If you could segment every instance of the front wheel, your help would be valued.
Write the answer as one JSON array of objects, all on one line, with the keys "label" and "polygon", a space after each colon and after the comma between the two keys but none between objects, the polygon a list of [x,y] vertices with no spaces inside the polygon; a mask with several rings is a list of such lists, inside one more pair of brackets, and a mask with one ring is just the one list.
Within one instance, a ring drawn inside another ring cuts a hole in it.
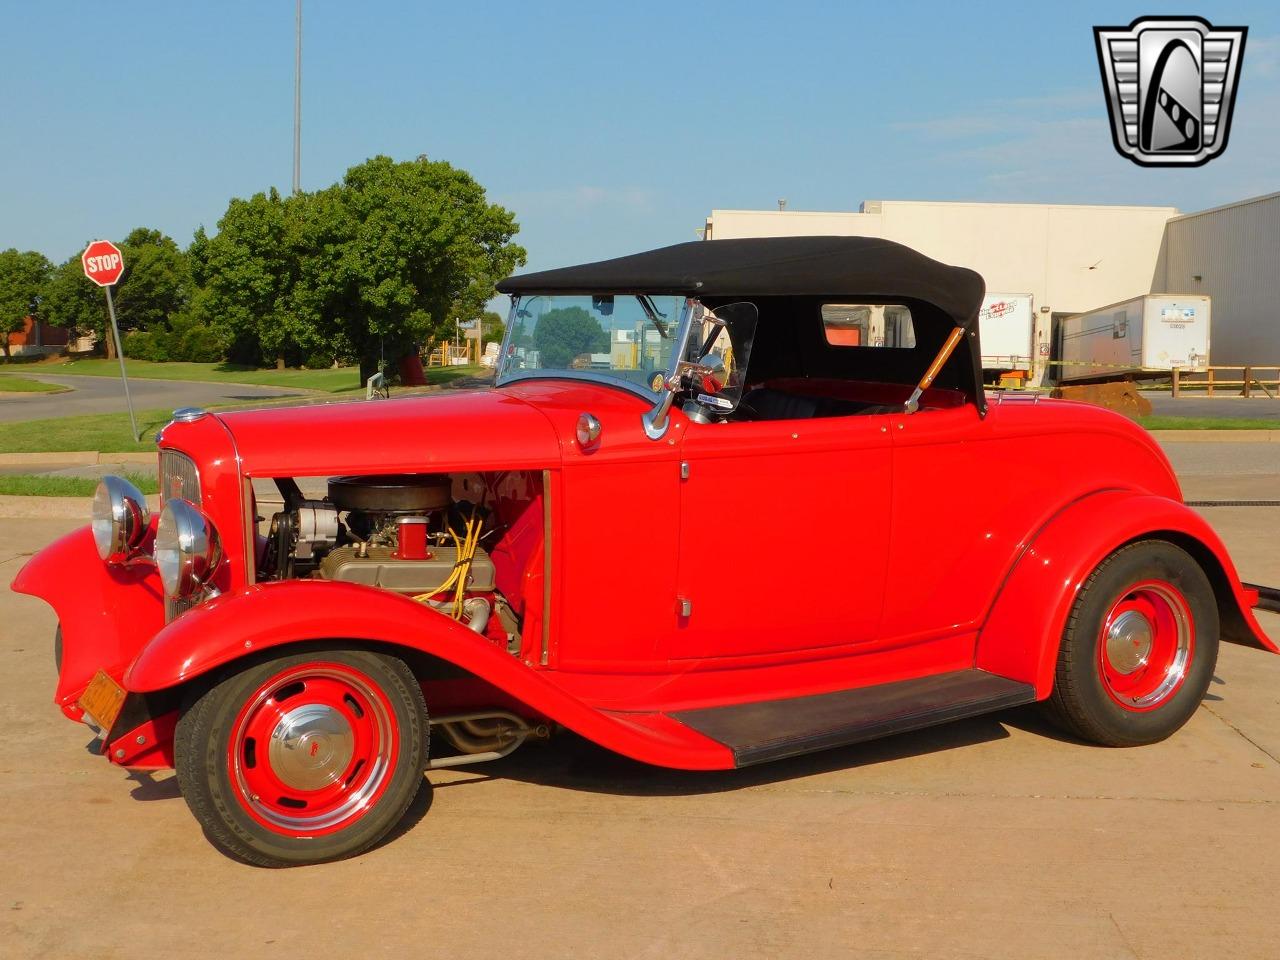
[{"label": "front wheel", "polygon": [[1053,693],[1045,705],[1052,721],[1080,738],[1111,746],[1143,745],[1165,739],[1187,722],[1203,699],[1215,669],[1219,640],[1219,618],[1213,589],[1201,566],[1187,552],[1168,542],[1152,540],[1133,543],[1110,554],[1089,576],[1075,600],[1060,646]]},{"label": "front wheel", "polygon": [[215,684],[182,711],[175,737],[176,769],[184,798],[212,842],[235,857],[254,864],[275,867],[316,863],[354,856],[376,843],[402,818],[421,785],[426,762],[428,722],[421,689],[408,667],[399,659],[363,650],[325,649],[287,655],[244,668]]}]

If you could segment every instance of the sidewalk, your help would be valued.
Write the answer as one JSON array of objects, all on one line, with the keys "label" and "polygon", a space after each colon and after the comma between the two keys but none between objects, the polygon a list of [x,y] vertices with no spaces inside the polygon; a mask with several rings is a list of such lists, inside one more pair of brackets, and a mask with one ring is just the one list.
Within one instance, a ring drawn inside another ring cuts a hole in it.
[{"label": "sidewalk", "polygon": [[24,466],[50,468],[54,469],[75,466],[91,466],[101,464],[110,464],[137,463],[155,465],[157,461],[157,453],[147,451],[133,452],[102,453],[95,451],[53,451],[55,452],[0,453],[0,466]]}]

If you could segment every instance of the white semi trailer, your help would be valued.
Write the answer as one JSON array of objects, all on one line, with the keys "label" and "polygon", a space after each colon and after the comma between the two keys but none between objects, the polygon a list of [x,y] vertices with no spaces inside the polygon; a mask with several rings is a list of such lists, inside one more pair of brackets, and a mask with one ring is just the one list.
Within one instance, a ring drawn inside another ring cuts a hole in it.
[{"label": "white semi trailer", "polygon": [[1097,381],[1128,378],[1146,371],[1170,372],[1175,369],[1194,372],[1202,371],[1209,365],[1211,305],[1209,296],[1160,294],[1142,296],[1063,319],[1059,327],[1061,363],[1054,370],[1059,381]]},{"label": "white semi trailer", "polygon": [[1014,294],[988,293],[984,299],[978,318],[982,356],[982,367],[988,380],[1009,379],[1024,382],[1032,378],[1034,350],[1034,320],[1032,294]]}]

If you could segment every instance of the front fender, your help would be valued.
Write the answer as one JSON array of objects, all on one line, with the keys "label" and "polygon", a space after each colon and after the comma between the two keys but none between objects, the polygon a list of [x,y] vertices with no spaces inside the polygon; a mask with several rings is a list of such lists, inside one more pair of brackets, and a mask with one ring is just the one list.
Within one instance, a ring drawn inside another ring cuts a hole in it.
[{"label": "front fender", "polygon": [[1148,537],[1169,540],[1188,550],[1201,563],[1214,586],[1220,612],[1223,639],[1280,652],[1275,643],[1262,630],[1250,610],[1255,598],[1242,584],[1220,538],[1201,516],[1177,500],[1122,490],[1106,490],[1090,494],[1069,504],[1036,532],[1007,577],[979,634],[976,663],[980,669],[1035,685],[1038,699],[1047,697],[1052,689],[1059,644],[1072,605],[1089,574],[1108,554],[1127,543]]},{"label": "front fender", "polygon": [[99,558],[89,525],[69,533],[33,556],[20,571],[10,586],[14,591],[43,599],[55,610],[62,632],[63,658],[54,701],[68,710],[100,668],[118,680],[141,647],[164,625],[163,592],[155,565],[145,562],[129,565],[108,565]]},{"label": "front fender", "polygon": [[553,672],[537,670],[447,616],[409,598],[365,586],[336,582],[296,580],[259,584],[206,601],[167,625],[143,648],[124,675],[125,689],[142,694],[180,685],[249,654],[303,641],[341,639],[391,645],[430,654],[481,678],[527,706],[607,748],[647,763],[690,769],[720,769],[733,767],[732,755],[725,747],[683,726],[647,716],[616,714],[589,706],[555,685]]}]

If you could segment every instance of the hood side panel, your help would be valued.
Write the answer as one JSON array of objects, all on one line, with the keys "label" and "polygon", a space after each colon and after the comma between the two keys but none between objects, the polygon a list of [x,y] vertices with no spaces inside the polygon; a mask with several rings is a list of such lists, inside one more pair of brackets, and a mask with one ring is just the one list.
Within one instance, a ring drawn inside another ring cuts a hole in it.
[{"label": "hood side panel", "polygon": [[379,401],[357,401],[228,413],[219,416],[233,436],[245,473],[250,476],[324,476],[368,472],[442,472],[462,470],[555,468],[561,459],[556,434],[544,415],[525,401],[507,392],[490,389]]}]

